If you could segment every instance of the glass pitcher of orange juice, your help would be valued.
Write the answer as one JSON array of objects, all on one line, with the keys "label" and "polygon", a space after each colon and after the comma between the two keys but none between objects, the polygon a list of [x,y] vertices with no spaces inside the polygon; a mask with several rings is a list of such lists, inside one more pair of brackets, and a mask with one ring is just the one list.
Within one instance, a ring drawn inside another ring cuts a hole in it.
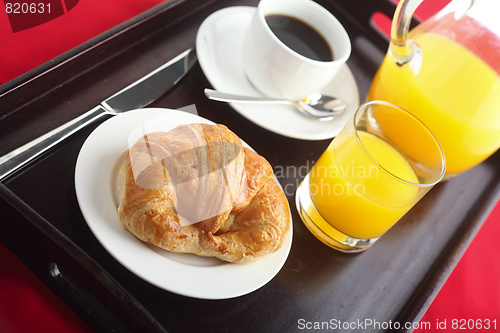
[{"label": "glass pitcher of orange juice", "polygon": [[447,169],[445,179],[465,171],[483,161],[500,147],[500,0],[454,0],[435,15],[408,32],[411,18],[415,10],[423,0],[401,0],[396,10],[391,29],[391,39],[388,52],[374,79],[367,97],[368,100],[384,100],[399,105],[413,114],[429,127],[441,144],[446,157]]}]

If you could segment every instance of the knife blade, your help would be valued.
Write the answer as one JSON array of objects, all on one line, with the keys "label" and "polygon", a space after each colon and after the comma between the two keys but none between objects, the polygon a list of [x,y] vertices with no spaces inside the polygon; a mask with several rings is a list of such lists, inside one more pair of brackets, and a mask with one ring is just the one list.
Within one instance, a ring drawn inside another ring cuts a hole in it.
[{"label": "knife blade", "polygon": [[156,69],[104,100],[100,104],[76,118],[6,154],[0,157],[0,181],[1,181],[22,167],[65,139],[104,115],[118,115],[124,112],[145,107],[164,94],[181,80],[197,61],[196,53],[194,48],[190,48]]},{"label": "knife blade", "polygon": [[109,111],[123,112],[129,110],[141,108],[151,103],[179,82],[194,64],[197,60],[195,51],[192,47],[140,79],[103,101],[101,105]]}]

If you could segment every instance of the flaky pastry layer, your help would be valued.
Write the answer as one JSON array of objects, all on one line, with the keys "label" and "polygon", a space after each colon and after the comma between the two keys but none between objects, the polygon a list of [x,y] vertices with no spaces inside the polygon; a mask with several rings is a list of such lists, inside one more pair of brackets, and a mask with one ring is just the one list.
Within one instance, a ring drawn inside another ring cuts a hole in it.
[{"label": "flaky pastry layer", "polygon": [[222,125],[191,124],[182,125],[167,133],[153,133],[146,135],[129,148],[127,159],[119,174],[119,217],[124,227],[141,240],[167,250],[182,253],[192,253],[200,256],[215,257],[228,262],[241,263],[252,262],[277,251],[283,244],[289,229],[290,211],[286,197],[274,180],[271,166],[263,157],[242,146],[240,139],[226,127]]}]

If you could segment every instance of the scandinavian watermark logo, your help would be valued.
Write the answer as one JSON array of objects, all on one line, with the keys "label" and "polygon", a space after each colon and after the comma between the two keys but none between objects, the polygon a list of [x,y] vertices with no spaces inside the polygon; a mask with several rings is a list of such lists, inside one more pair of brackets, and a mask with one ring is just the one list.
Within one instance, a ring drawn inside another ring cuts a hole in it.
[{"label": "scandinavian watermark logo", "polygon": [[274,167],[275,176],[282,184],[283,190],[287,196],[293,196],[297,188],[305,177],[308,175],[319,180],[309,184],[309,191],[311,195],[330,196],[352,196],[356,195],[363,196],[366,191],[365,184],[362,182],[368,178],[373,179],[379,177],[379,168],[372,166],[367,167],[353,164],[347,165],[315,165],[315,161],[307,160],[305,165],[299,166],[278,166]]},{"label": "scandinavian watermark logo", "polygon": [[[141,124],[129,134],[128,143],[128,154],[132,172],[136,185],[147,190],[166,190],[173,201],[181,225],[184,226],[208,220],[230,210],[244,198],[239,194],[243,191],[242,184],[246,184],[244,164],[244,158],[241,147],[235,143],[222,141],[218,142],[207,141],[205,135],[205,128],[202,124],[194,122],[192,116],[180,114],[181,124],[171,122],[171,114],[157,116]],[[195,106],[190,106],[181,110],[197,115]]]}]

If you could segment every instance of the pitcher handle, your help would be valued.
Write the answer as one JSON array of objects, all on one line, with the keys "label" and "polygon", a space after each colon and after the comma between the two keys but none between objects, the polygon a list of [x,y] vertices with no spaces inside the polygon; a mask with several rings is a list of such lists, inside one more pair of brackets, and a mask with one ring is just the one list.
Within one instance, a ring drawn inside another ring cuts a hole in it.
[{"label": "pitcher handle", "polygon": [[412,48],[408,40],[408,32],[413,15],[416,9],[424,0],[401,0],[398,4],[392,21],[391,30],[391,37],[389,51],[397,63],[400,65],[407,63],[412,57]]}]

